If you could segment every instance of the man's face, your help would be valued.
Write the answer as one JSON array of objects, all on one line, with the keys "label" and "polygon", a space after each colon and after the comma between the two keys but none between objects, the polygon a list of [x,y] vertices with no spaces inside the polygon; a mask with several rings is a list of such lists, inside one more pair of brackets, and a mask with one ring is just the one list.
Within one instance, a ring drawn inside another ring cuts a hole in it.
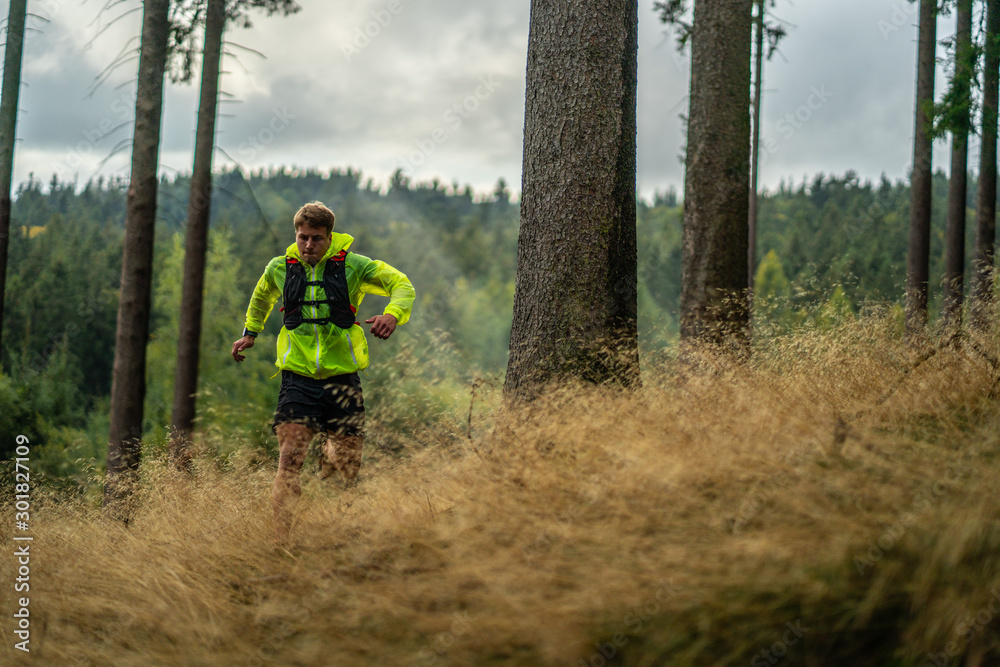
[{"label": "man's face", "polygon": [[299,227],[296,234],[296,242],[299,255],[309,264],[315,266],[326,253],[331,243],[332,236],[323,228],[319,228],[304,224]]}]

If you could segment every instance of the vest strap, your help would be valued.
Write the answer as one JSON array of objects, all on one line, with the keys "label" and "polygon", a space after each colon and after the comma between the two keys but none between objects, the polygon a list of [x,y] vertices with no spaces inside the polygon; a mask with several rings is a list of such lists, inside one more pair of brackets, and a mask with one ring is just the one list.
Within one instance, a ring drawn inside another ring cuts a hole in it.
[{"label": "vest strap", "polygon": [[[341,328],[348,328],[354,325],[354,316],[356,309],[350,302],[346,276],[346,251],[342,249],[339,253],[327,259],[322,280],[307,281],[305,269],[299,261],[291,257],[286,257],[286,275],[283,293],[283,324],[287,330],[293,330],[304,323],[323,325],[334,324]],[[318,307],[326,304],[329,310],[327,317],[317,318],[306,318],[302,316],[302,306]],[[305,290],[310,286],[323,288],[325,299],[317,300],[305,300]]]}]

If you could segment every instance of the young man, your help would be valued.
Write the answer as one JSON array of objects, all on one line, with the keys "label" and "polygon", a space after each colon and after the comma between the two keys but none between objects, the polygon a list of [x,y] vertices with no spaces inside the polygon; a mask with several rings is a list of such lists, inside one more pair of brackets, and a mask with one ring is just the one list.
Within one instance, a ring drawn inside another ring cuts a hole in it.
[{"label": "young man", "polygon": [[364,331],[353,317],[366,293],[390,297],[383,314],[367,319],[372,335],[388,340],[397,326],[408,321],[415,293],[407,276],[387,264],[347,251],[354,239],[349,234],[333,233],[336,215],[319,201],[304,205],[293,218],[297,241],[288,247],[284,256],[272,258],[258,282],[248,306],[243,336],[233,344],[232,355],[238,363],[246,358],[240,353],[252,347],[279,296],[283,297],[283,325],[278,336],[276,365],[281,371],[281,385],[273,426],[279,442],[279,466],[273,489],[276,542],[286,542],[294,508],[301,494],[299,476],[309,443],[318,431],[326,434],[321,463],[321,478],[340,472],[349,481],[356,479],[361,463],[364,416],[363,398],[358,371],[367,367],[370,360]]}]

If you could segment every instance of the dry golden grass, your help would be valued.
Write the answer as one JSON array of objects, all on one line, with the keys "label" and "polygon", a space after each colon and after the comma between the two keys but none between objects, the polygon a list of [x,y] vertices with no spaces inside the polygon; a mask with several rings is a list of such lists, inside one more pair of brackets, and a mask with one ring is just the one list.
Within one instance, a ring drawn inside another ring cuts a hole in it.
[{"label": "dry golden grass", "polygon": [[[368,461],[354,489],[319,479],[310,459],[292,545],[286,552],[273,547],[269,491],[275,464],[201,458],[193,478],[177,479],[161,461],[146,463],[138,516],[126,529],[82,503],[50,502],[35,512],[31,589],[32,660],[48,665],[849,665],[1000,664],[1000,619],[989,603],[1000,596],[1000,458],[1000,406],[997,397],[996,341],[944,348],[913,369],[920,354],[897,340],[886,322],[867,317],[826,332],[801,332],[768,342],[750,364],[740,366],[702,352],[648,373],[642,391],[628,396],[601,387],[553,390],[526,412],[493,415],[467,440],[458,426],[424,434],[403,457]],[[8,633],[0,657],[5,664],[19,658]],[[11,545],[8,521],[1,523],[0,538]]]}]

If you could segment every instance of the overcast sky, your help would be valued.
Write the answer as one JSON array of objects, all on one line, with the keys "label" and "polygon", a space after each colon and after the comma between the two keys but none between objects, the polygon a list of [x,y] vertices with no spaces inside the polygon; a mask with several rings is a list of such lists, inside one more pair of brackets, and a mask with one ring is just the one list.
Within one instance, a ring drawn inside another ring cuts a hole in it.
[{"label": "overcast sky", "polygon": [[[232,96],[218,125],[216,167],[234,161],[246,168],[281,166],[359,169],[380,184],[400,166],[412,180],[468,184],[486,193],[501,176],[519,192],[529,0],[299,0],[303,11],[290,17],[257,18],[252,29],[228,31],[231,56],[225,59],[222,89]],[[819,172],[841,174],[852,168],[863,178],[905,179],[911,158],[916,46],[916,6],[903,0],[779,0],[773,14],[791,25],[780,53],[764,66],[761,185],[773,190],[782,178],[798,182]],[[100,164],[131,132],[137,60],[128,61],[88,97],[98,76],[122,50],[136,47],[141,12],[135,11],[98,36],[100,0],[29,0],[29,11],[51,18],[48,24],[33,18],[25,49],[14,179],[19,184],[31,173],[46,183],[54,173],[82,184],[99,173],[129,175],[129,155],[126,149]],[[683,191],[682,149],[690,64],[658,22],[650,0],[639,1],[638,189],[646,198],[671,186]],[[190,172],[198,86],[170,85],[166,97],[160,164],[167,173]],[[940,141],[935,148],[935,166],[947,169],[947,145]],[[939,19],[938,38],[954,33],[954,17]],[[972,140],[970,165],[978,158],[978,144]],[[940,74],[936,94],[944,91]]]}]

